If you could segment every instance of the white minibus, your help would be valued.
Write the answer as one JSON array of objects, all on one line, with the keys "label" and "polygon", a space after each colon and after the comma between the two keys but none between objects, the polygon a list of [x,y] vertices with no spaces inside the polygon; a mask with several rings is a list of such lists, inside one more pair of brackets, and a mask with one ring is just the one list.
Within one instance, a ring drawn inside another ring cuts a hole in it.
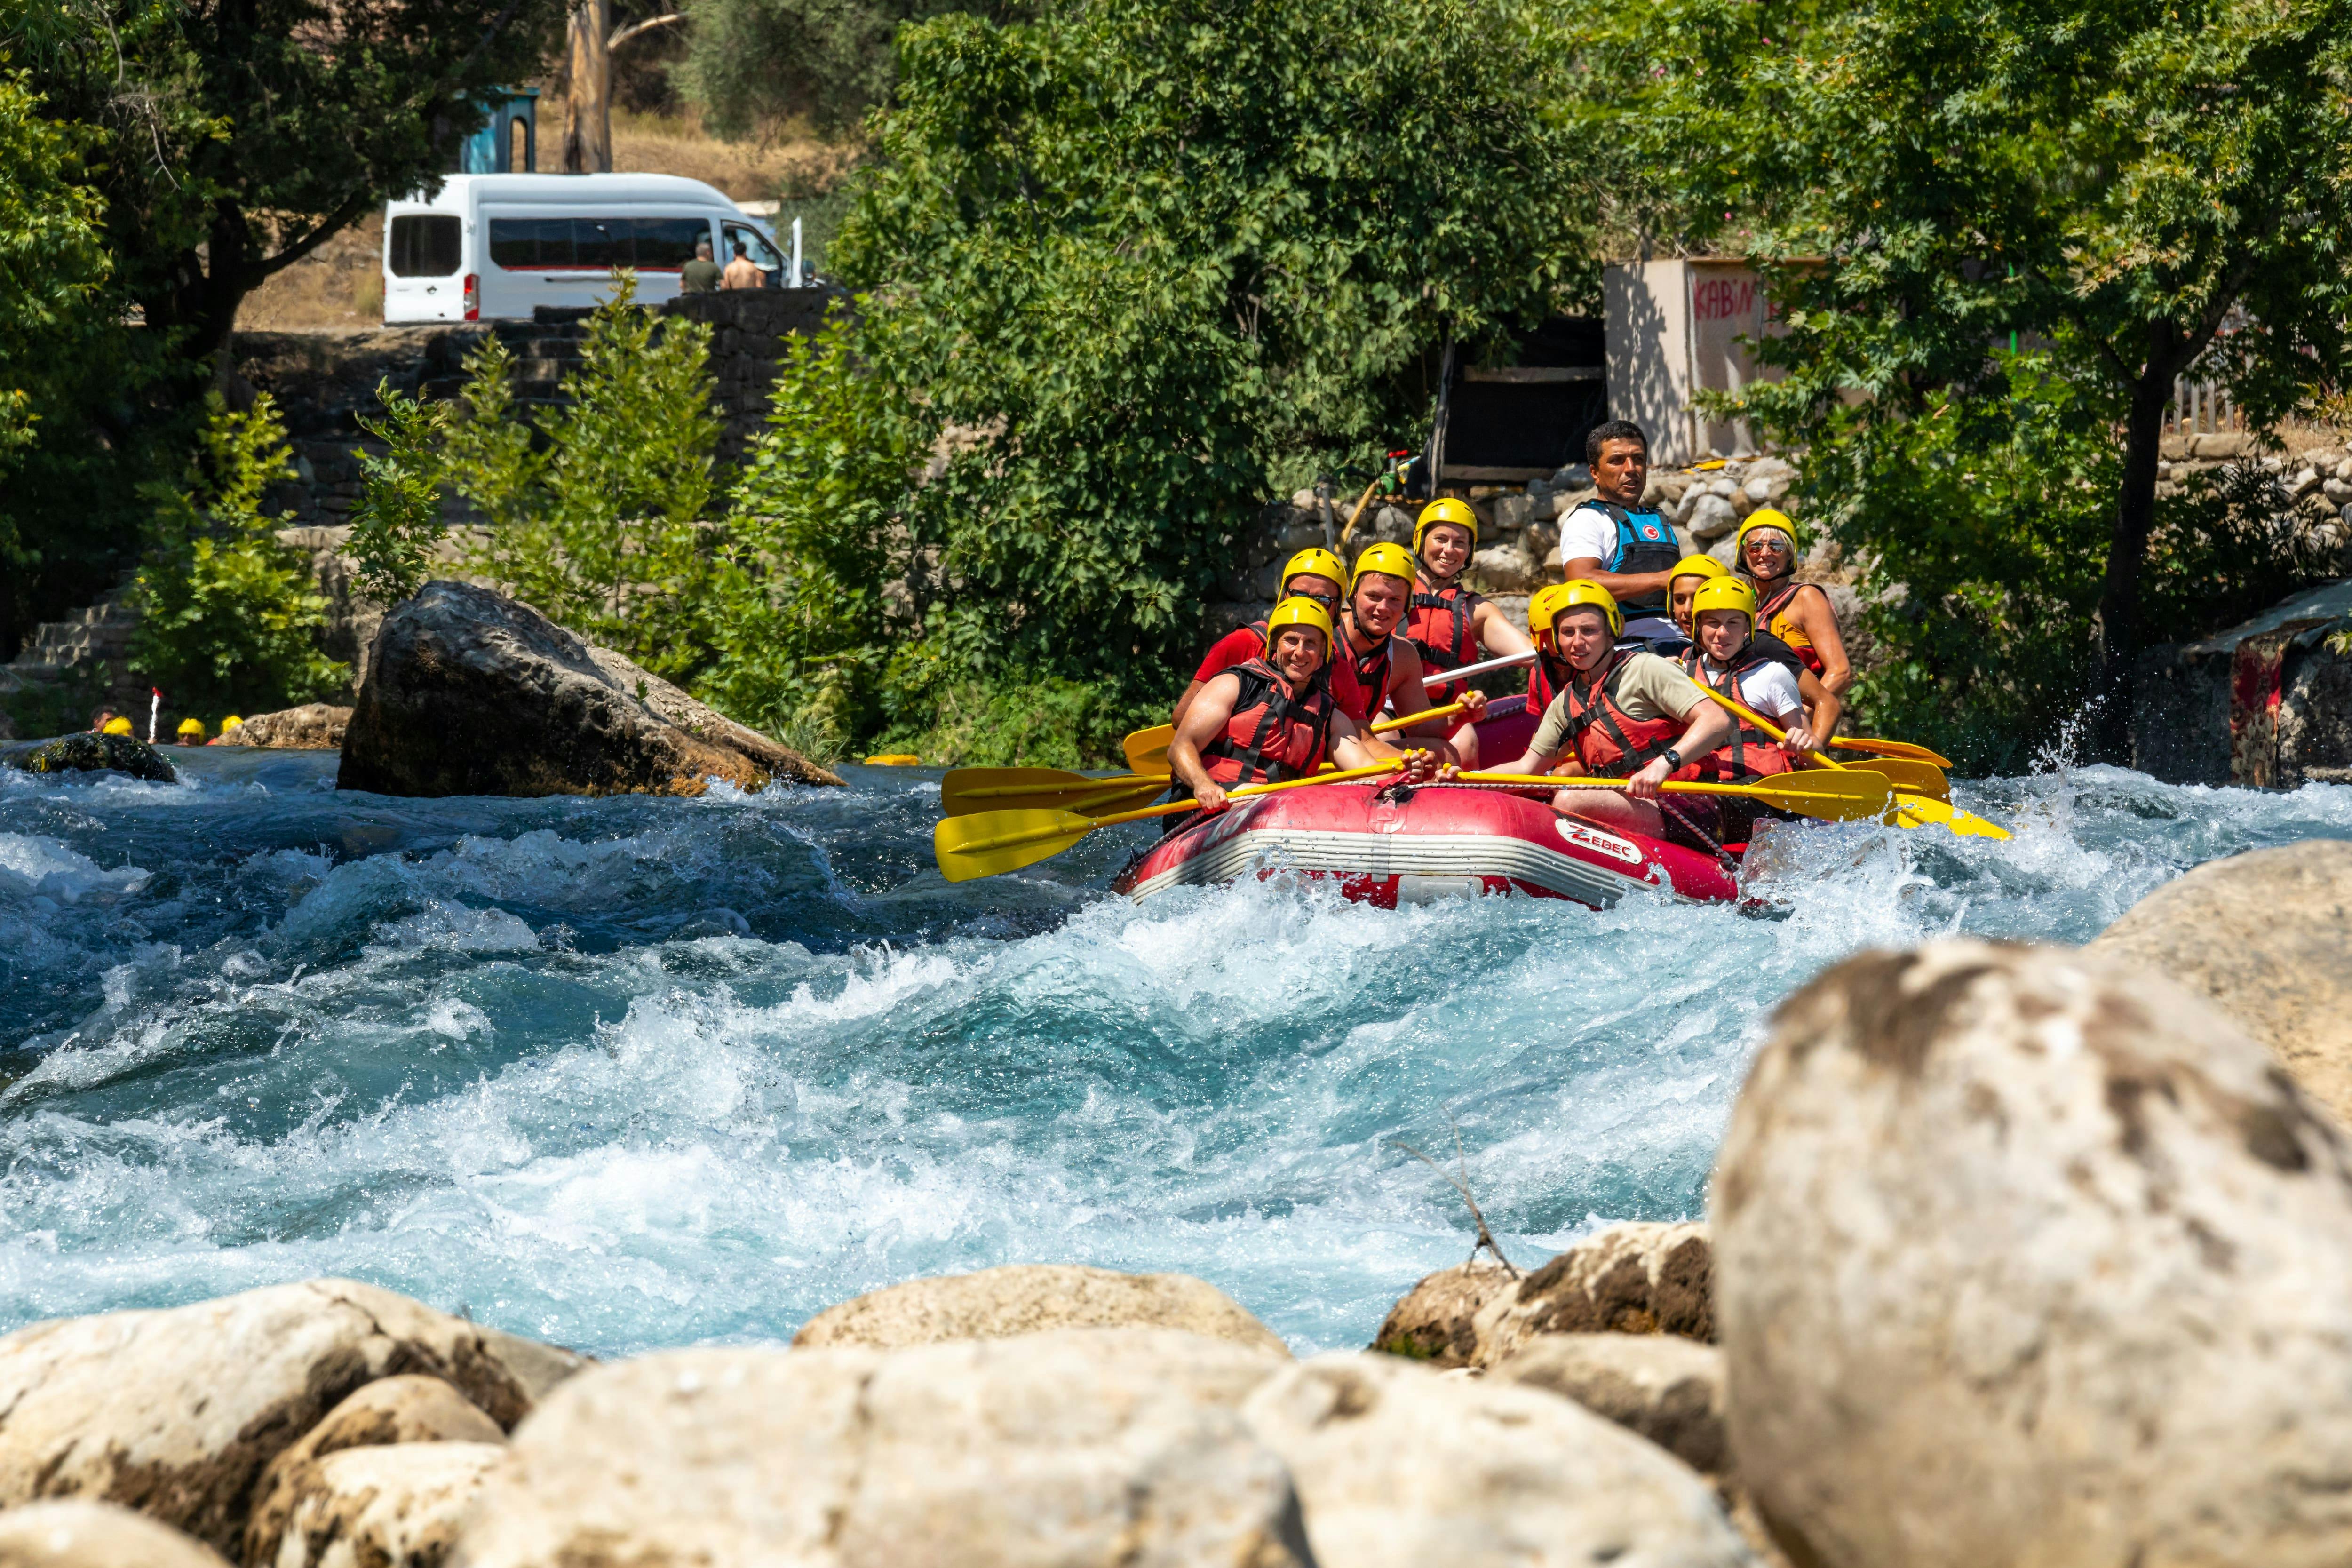
[{"label": "white minibus", "polygon": [[386,204],[383,258],[385,323],[529,319],[537,306],[592,306],[605,299],[614,268],[635,269],[639,300],[657,304],[679,293],[679,270],[702,239],[712,242],[715,259],[724,267],[740,243],[774,288],[784,284],[784,263],[769,228],[709,184],[679,176],[642,174],[495,174],[447,175],[430,196]]}]

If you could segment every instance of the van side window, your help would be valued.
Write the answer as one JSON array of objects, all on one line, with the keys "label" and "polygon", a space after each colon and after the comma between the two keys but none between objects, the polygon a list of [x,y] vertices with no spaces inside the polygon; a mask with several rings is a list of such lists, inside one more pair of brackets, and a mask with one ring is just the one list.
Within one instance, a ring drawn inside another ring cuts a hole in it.
[{"label": "van side window", "polygon": [[492,264],[502,268],[567,268],[575,265],[572,234],[572,221],[568,218],[539,219],[490,219],[488,248]]},{"label": "van side window", "polygon": [[635,266],[641,269],[676,270],[693,258],[696,245],[710,240],[709,221],[702,218],[641,218],[635,220]]},{"label": "van side window", "polygon": [[461,263],[461,220],[456,216],[419,215],[396,216],[392,220],[389,248],[391,272],[396,277],[446,277],[458,272]]}]

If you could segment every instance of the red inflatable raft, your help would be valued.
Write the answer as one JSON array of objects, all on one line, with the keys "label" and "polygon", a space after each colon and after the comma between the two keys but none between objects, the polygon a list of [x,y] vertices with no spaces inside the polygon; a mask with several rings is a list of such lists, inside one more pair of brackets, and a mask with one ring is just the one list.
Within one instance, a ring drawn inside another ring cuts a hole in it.
[{"label": "red inflatable raft", "polygon": [[1710,855],[1557,815],[1544,794],[1463,785],[1396,786],[1369,783],[1295,789],[1248,798],[1171,835],[1125,870],[1114,888],[1141,900],[1171,888],[1287,872],[1335,879],[1346,897],[1386,908],[1439,897],[1512,890],[1610,909],[1631,889],[1664,889],[1689,900],[1727,900],[1738,897],[1733,877]]}]

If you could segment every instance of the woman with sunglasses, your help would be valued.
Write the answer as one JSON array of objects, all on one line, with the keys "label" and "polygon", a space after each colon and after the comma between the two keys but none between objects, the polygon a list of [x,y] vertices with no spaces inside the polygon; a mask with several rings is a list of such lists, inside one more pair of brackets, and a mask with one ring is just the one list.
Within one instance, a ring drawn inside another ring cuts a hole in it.
[{"label": "woman with sunglasses", "polygon": [[1753,585],[1758,599],[1755,626],[1787,644],[1830,693],[1842,698],[1853,678],[1833,607],[1819,586],[1794,581],[1801,531],[1794,521],[1777,510],[1764,507],[1751,513],[1739,527],[1735,544],[1736,558]]},{"label": "woman with sunglasses", "polygon": [[[1341,611],[1347,572],[1339,558],[1330,551],[1311,547],[1292,556],[1284,567],[1280,592],[1282,598],[1306,598],[1317,603],[1335,623]],[[1266,645],[1266,621],[1261,620],[1231,632],[1213,645],[1174,707],[1172,721],[1181,728],[1187,711],[1202,686],[1221,673],[1262,657]]]}]

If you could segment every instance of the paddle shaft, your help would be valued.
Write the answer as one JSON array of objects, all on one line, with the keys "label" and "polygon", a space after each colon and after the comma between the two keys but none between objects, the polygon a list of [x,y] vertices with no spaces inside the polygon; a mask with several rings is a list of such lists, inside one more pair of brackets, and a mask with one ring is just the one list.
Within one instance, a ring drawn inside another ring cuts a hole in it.
[{"label": "paddle shaft", "polygon": [[[1454,776],[1456,782],[1507,784],[1527,787],[1631,790],[1631,781],[1579,777],[1535,777],[1531,775],[1466,771]],[[1780,786],[1724,784],[1696,782],[1667,781],[1658,786],[1662,792],[1749,796],[1769,799],[1777,796],[1815,798],[1799,785]],[[1833,798],[1826,795],[1817,798]]]},{"label": "paddle shaft", "polygon": [[[1703,681],[1698,681],[1703,691],[1739,717],[1757,726],[1776,741],[1786,739],[1787,731],[1779,728],[1767,719]],[[1851,765],[1838,763],[1818,749],[1807,753],[1823,767],[1847,772]]]},{"label": "paddle shaft", "polygon": [[[1244,785],[1227,793],[1229,800],[1310,785],[1345,783],[1395,772],[1404,765],[1400,760],[1370,767],[1276,783]],[[1082,833],[1110,826],[1200,809],[1196,802],[1189,798],[1087,820]],[[960,851],[971,854],[1069,835],[1069,827],[1057,826],[972,840],[959,847]]]}]

